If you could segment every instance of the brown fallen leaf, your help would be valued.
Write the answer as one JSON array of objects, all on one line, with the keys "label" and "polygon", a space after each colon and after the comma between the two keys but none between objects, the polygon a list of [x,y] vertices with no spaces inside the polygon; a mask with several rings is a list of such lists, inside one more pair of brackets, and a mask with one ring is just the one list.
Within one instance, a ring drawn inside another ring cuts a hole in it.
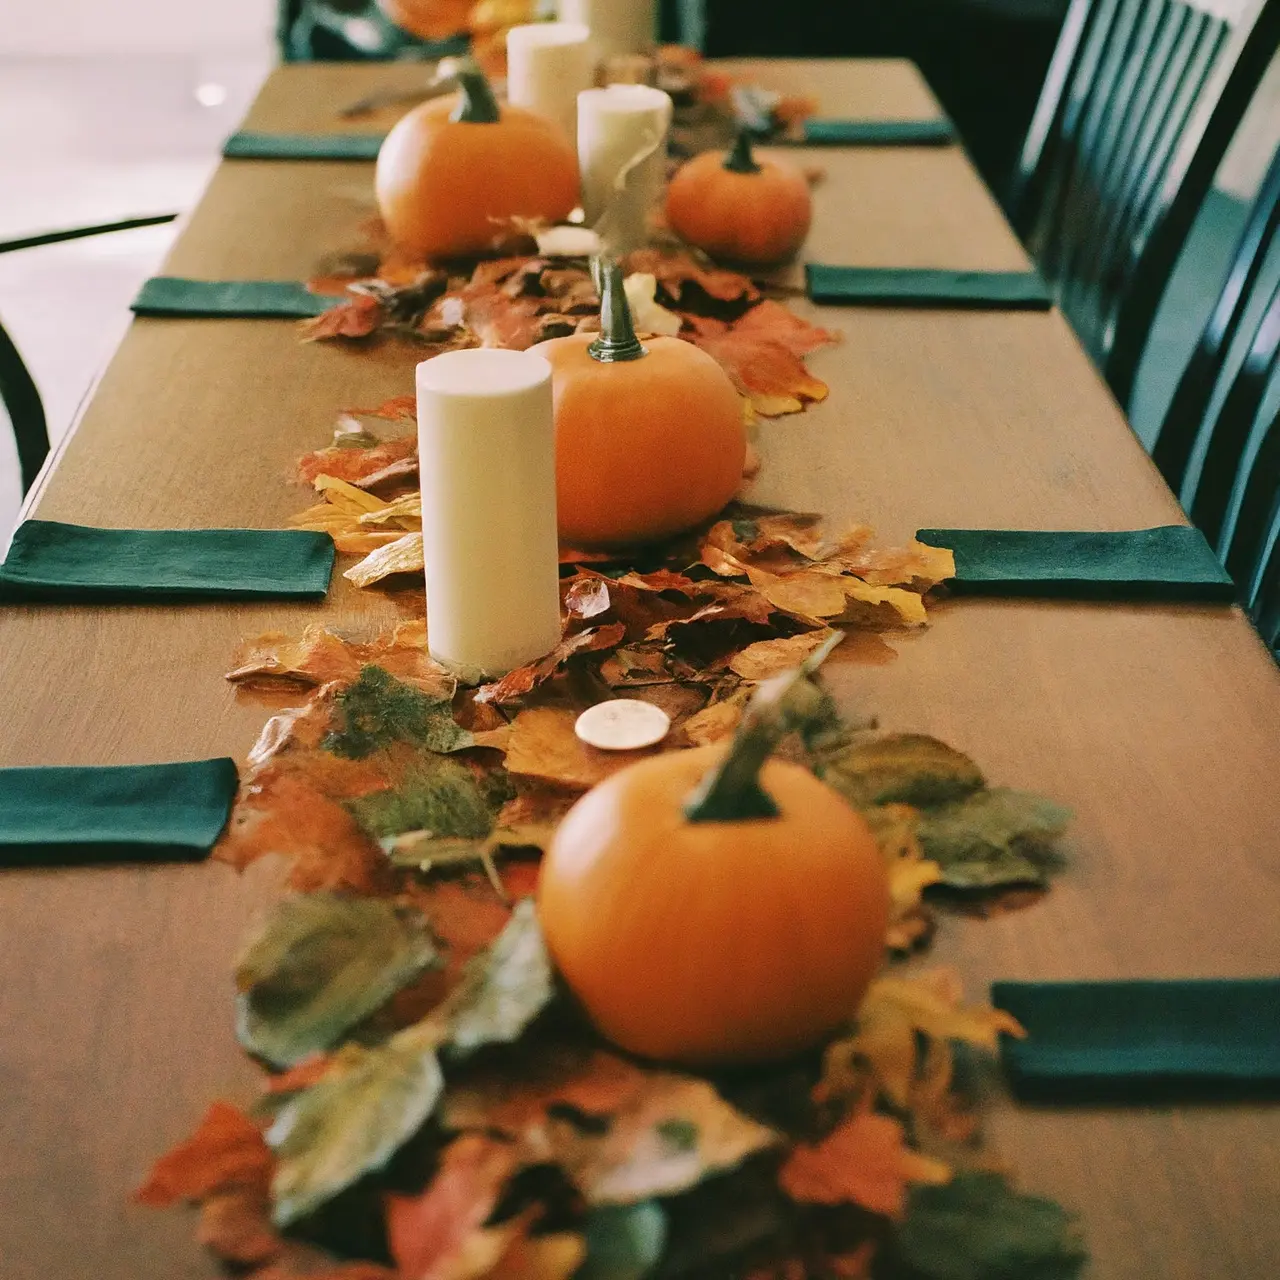
[{"label": "brown fallen leaf", "polygon": [[734,272],[699,264],[689,252],[643,249],[632,252],[627,259],[627,274],[646,274],[654,276],[661,288],[678,309],[695,302],[697,290],[716,302],[750,305],[760,298],[760,291],[749,278]]},{"label": "brown fallen leaf", "polygon": [[[416,458],[417,444],[416,434],[390,438],[370,448],[331,447],[306,454],[298,461],[297,476],[301,482],[310,485],[321,475],[327,474],[354,484],[373,475],[391,465],[412,457]],[[361,411],[373,417],[372,411]]]},{"label": "brown fallen leaf", "polygon": [[364,338],[375,332],[384,320],[384,309],[381,301],[374,297],[362,294],[356,294],[319,315],[299,322],[303,342],[312,342],[335,338]]},{"label": "brown fallen leaf", "polygon": [[562,787],[586,790],[634,761],[654,754],[652,750],[616,752],[600,751],[581,742],[574,733],[575,715],[570,711],[552,708],[534,708],[521,711],[514,721],[507,748],[506,767],[509,773],[542,780]]},{"label": "brown fallen leaf", "polygon": [[759,682],[796,667],[808,656],[823,645],[834,633],[830,628],[785,638],[758,642],[741,650],[730,659],[728,668],[744,679]]},{"label": "brown fallen leaf", "polygon": [[549,679],[576,655],[611,649],[623,640],[626,629],[620,622],[578,632],[565,637],[553,651],[536,662],[514,670],[498,681],[481,687],[474,697],[477,702],[500,705],[515,702]]},{"label": "brown fallen leaf", "polygon": [[349,682],[358,676],[361,663],[353,647],[322,627],[312,625],[298,639],[279,632],[267,632],[246,643],[236,654],[234,667],[226,675],[226,680],[247,685],[286,682],[307,686],[326,684],[332,681]]},{"label": "brown fallen leaf", "polygon": [[736,701],[724,701],[708,707],[688,719],[683,726],[683,732],[693,746],[703,746],[726,740],[734,735],[742,715],[742,704]]},{"label": "brown fallen leaf", "polygon": [[196,1234],[197,1241],[224,1262],[241,1267],[258,1267],[279,1257],[285,1248],[285,1243],[270,1223],[270,1199],[263,1188],[238,1188],[214,1193],[202,1202]]}]

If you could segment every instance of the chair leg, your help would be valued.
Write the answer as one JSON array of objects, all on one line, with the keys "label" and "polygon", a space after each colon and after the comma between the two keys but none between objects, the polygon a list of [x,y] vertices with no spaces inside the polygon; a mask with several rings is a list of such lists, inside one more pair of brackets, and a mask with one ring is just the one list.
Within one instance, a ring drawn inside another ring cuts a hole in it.
[{"label": "chair leg", "polygon": [[0,399],[10,419],[17,446],[23,494],[29,491],[49,451],[49,441],[45,415],[39,391],[7,331],[0,324]]}]

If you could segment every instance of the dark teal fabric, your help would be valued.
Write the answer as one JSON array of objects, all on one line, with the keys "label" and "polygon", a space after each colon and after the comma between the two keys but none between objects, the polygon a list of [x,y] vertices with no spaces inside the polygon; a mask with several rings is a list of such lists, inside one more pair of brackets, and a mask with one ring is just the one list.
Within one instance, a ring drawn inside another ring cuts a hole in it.
[{"label": "dark teal fabric", "polygon": [[202,281],[168,277],[154,277],[145,282],[130,308],[140,317],[236,318],[309,318],[317,316],[343,300],[339,297],[313,294],[301,283],[286,281]]},{"label": "dark teal fabric", "polygon": [[1026,1040],[1002,1036],[1001,1057],[1014,1091],[1022,1097],[1084,1101],[1125,1094],[1155,1096],[1217,1086],[1227,1091],[1280,1084],[1280,979],[1195,979],[1170,981],[998,982],[992,988],[993,1004],[1013,1015],[1028,1033]]},{"label": "dark teal fabric", "polygon": [[225,141],[222,154],[228,159],[372,161],[376,159],[384,135],[356,134],[311,135],[305,134],[285,134],[241,131],[232,135]]},{"label": "dark teal fabric", "polygon": [[287,598],[322,599],[327,592],[335,556],[333,542],[325,533],[287,530],[127,530],[94,528],[28,519],[18,527],[0,572],[0,600],[16,601],[149,603],[157,600]]},{"label": "dark teal fabric", "polygon": [[1229,602],[1235,598],[1235,587],[1200,531],[1188,526],[1168,526],[1142,530],[1105,532],[919,529],[916,537],[929,545],[951,548],[955,555],[956,575],[948,584],[956,594],[1128,600]]},{"label": "dark teal fabric", "polygon": [[0,769],[0,866],[64,865],[90,862],[196,860],[209,852],[226,823],[238,787],[235,761],[222,758],[204,761],[140,766],[102,767],[43,767]]},{"label": "dark teal fabric", "polygon": [[955,143],[959,139],[952,121],[944,117],[930,120],[863,120],[810,118],[803,123],[803,142],[810,145],[855,146],[941,146]]},{"label": "dark teal fabric", "polygon": [[1025,310],[1048,310],[1054,303],[1046,285],[1036,272],[993,272],[922,268],[880,268],[807,264],[806,283],[809,298],[818,303],[871,306]]}]

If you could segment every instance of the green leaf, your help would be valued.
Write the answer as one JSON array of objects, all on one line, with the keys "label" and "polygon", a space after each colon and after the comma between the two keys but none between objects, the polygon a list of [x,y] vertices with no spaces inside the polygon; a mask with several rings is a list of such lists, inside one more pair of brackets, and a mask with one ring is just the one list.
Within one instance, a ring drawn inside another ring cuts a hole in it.
[{"label": "green leaf", "polygon": [[912,1192],[907,1215],[894,1240],[892,1274],[913,1280],[1074,1280],[1088,1258],[1073,1217],[1053,1201],[1019,1194],[1011,1189],[1002,1175],[990,1173],[961,1173],[944,1186],[920,1186]]},{"label": "green leaf", "polygon": [[358,823],[372,837],[381,840],[412,832],[428,832],[435,838],[454,840],[483,840],[493,828],[494,811],[489,800],[469,769],[455,761],[440,757],[425,756],[407,773],[398,786],[349,801],[348,807]]},{"label": "green leaf", "polygon": [[532,899],[526,898],[517,905],[507,926],[486,951],[471,959],[457,988],[429,1019],[441,1028],[441,1040],[458,1056],[465,1056],[485,1045],[514,1042],[555,996],[554,974]]},{"label": "green leaf", "polygon": [[1071,817],[1071,810],[1031,793],[999,788],[981,791],[959,802],[922,813],[918,836],[925,857],[935,861],[944,869],[943,885],[962,890],[988,889],[1018,884],[1045,885],[1048,871],[1060,860],[1049,845],[1064,832]]},{"label": "green leaf", "polygon": [[324,747],[335,754],[355,759],[361,759],[394,742],[408,742],[442,753],[450,753],[474,746],[474,736],[453,720],[450,698],[433,698],[398,680],[377,665],[365,665],[355,682],[338,695],[335,708],[339,724],[325,739]]},{"label": "green leaf", "polygon": [[371,1050],[348,1046],[332,1075],[288,1100],[265,1136],[279,1159],[272,1184],[273,1220],[282,1227],[304,1218],[368,1173],[383,1168],[399,1148],[426,1122],[438,1102],[444,1083],[436,1052],[439,1041],[438,1028],[423,1022],[398,1033],[384,1045]]},{"label": "green leaf", "polygon": [[970,758],[927,735],[889,734],[867,741],[856,741],[825,753],[815,762],[817,774],[859,808],[898,802],[926,808],[955,801],[984,786],[983,774]]},{"label": "green leaf", "polygon": [[416,909],[381,900],[348,898],[328,892],[291,897],[280,902],[242,954],[237,967],[237,1032],[244,1048],[278,1067],[290,1067],[312,1053],[330,1048],[343,1033],[384,1004],[397,991],[439,960],[425,917]]},{"label": "green leaf", "polygon": [[667,1240],[666,1217],[658,1202],[648,1200],[629,1205],[598,1208],[588,1216],[586,1227],[587,1258],[575,1275],[573,1280],[642,1280],[661,1258]]}]

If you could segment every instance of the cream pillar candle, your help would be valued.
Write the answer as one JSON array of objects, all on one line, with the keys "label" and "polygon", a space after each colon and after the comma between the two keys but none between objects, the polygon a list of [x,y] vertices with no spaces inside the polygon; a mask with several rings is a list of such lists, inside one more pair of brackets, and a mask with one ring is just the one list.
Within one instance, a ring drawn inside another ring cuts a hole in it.
[{"label": "cream pillar candle", "polygon": [[558,16],[561,21],[582,23],[590,29],[595,62],[599,63],[611,56],[651,52],[656,44],[657,0],[559,0]]},{"label": "cream pillar candle", "polygon": [[577,131],[577,95],[594,84],[594,62],[588,42],[590,33],[584,24],[555,22],[527,24],[511,28],[507,35],[508,68],[507,97],[512,104],[532,110],[559,123],[575,146]]},{"label": "cream pillar candle", "polygon": [[437,660],[467,680],[498,676],[550,652],[561,635],[555,483],[555,452],[550,364],[533,353],[496,349],[472,349],[443,354],[417,365],[417,385],[420,463],[429,650]]},{"label": "cream pillar candle", "polygon": [[589,90],[578,96],[578,146],[586,224],[597,231],[609,253],[624,253],[646,242],[648,214],[662,193],[666,164],[666,139],[673,111],[671,98],[662,91],[643,85],[612,85],[606,88]]}]

